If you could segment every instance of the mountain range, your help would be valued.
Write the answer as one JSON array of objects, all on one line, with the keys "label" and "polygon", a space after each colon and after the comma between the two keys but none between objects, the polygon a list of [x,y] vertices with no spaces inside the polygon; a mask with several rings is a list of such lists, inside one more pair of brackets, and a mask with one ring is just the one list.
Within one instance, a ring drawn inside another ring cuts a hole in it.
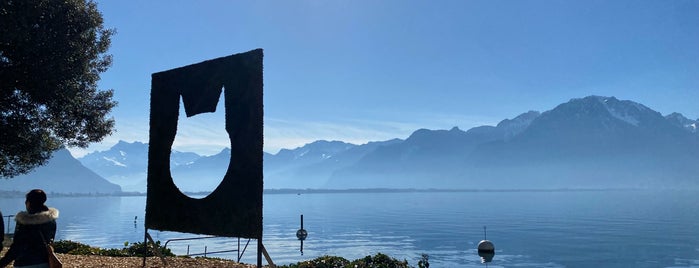
[{"label": "mountain range", "polygon": [[[449,130],[418,129],[407,138],[372,142],[359,145],[338,141],[316,141],[294,149],[283,149],[275,154],[264,153],[264,176],[265,189],[350,189],[354,188],[521,189],[600,188],[699,187],[699,141],[698,120],[689,119],[678,113],[672,113],[665,116],[641,104],[612,97],[589,96],[571,100],[545,112],[528,111],[512,119],[506,119],[494,126],[478,126],[465,131],[455,127]],[[145,192],[148,144],[137,142],[130,143],[121,141],[108,150],[90,153],[79,159],[82,164],[108,180],[121,186],[123,190]],[[226,148],[216,155],[202,156],[194,153],[173,151],[170,164],[174,182],[185,192],[209,191],[215,188],[225,173],[230,159],[230,149]]]},{"label": "mountain range", "polygon": [[349,168],[335,172],[328,180],[328,187],[344,188],[371,184],[377,187],[387,187],[398,181],[406,187],[423,188],[427,187],[444,188],[512,188],[518,189],[664,187],[686,187],[699,185],[699,136],[696,130],[697,121],[687,119],[677,113],[665,116],[638,103],[607,97],[591,96],[586,98],[574,99],[542,113],[531,112],[523,114],[512,120],[505,120],[494,127],[479,127],[464,131],[455,128],[447,131],[418,130],[401,144],[380,148]]},{"label": "mountain range", "polygon": [[114,183],[110,182],[86,167],[72,156],[68,150],[61,149],[53,153],[52,158],[44,165],[36,168],[30,173],[17,176],[10,179],[0,179],[0,190],[5,191],[15,191],[23,194],[32,189],[42,189],[49,193],[76,194],[113,194],[122,192],[121,187]]}]

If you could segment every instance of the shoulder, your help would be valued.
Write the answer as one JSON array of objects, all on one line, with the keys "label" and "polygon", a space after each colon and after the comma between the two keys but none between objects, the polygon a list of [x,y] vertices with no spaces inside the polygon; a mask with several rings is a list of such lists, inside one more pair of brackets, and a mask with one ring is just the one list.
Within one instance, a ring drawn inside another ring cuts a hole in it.
[{"label": "shoulder", "polygon": [[42,224],[53,221],[57,219],[59,215],[59,211],[54,208],[49,208],[49,210],[37,213],[31,214],[25,211],[18,212],[15,216],[15,221],[21,224],[28,225],[35,225]]}]

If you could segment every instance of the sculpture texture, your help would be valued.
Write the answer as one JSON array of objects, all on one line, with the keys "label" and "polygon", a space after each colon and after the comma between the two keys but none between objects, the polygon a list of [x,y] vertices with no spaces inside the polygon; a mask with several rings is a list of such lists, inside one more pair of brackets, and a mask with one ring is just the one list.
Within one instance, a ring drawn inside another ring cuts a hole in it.
[{"label": "sculpture texture", "polygon": [[[164,230],[231,237],[262,238],[262,201],[263,179],[262,169],[263,123],[263,49],[257,49],[248,52],[215,59],[162,72],[152,74],[147,198],[145,226],[149,229]],[[214,112],[223,90],[225,101],[225,128],[229,136],[231,148],[231,156],[227,172],[218,187],[209,195],[201,199],[191,198],[182,193],[173,182],[170,170],[170,155],[177,129],[180,98],[184,104],[185,112],[188,117],[207,112]]]}]

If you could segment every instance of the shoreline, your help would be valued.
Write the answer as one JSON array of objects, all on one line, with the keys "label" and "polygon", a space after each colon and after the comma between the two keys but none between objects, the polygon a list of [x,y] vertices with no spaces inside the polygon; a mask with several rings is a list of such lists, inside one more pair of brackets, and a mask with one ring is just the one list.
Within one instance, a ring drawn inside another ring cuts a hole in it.
[{"label": "shoreline", "polygon": [[[264,189],[262,194],[333,194],[356,193],[461,193],[486,193],[491,192],[496,193],[500,192],[504,193],[511,192],[589,192],[612,191],[633,191],[656,190],[692,190],[690,189],[659,189],[637,188],[558,188],[506,189],[451,189],[429,188],[425,189],[413,188],[367,188],[345,189],[304,189],[282,188],[280,189]],[[47,192],[53,197],[118,197],[141,196],[146,196],[148,193],[138,192],[98,193],[67,193]],[[18,191],[0,191],[0,198],[9,198],[24,197],[26,193]],[[202,192],[182,192],[189,196],[206,196],[212,192],[207,191]]]}]

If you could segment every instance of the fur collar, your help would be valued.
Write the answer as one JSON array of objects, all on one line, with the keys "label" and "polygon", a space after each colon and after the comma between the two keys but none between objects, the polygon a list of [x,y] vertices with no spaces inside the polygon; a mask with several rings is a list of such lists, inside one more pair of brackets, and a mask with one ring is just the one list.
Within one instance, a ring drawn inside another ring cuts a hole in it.
[{"label": "fur collar", "polygon": [[51,221],[57,219],[59,215],[59,211],[54,208],[49,208],[49,210],[33,214],[29,214],[28,212],[24,211],[19,212],[15,216],[15,221],[21,224],[28,225],[34,225],[43,224]]}]

